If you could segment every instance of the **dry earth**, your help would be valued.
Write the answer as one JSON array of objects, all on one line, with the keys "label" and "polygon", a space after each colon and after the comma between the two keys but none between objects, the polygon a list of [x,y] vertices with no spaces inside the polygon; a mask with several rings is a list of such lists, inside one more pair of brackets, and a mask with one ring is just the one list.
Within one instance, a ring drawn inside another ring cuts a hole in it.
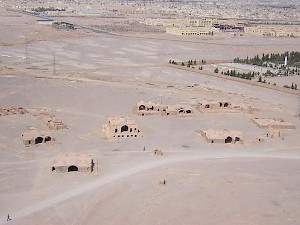
[{"label": "dry earth", "polygon": [[[300,193],[299,172],[300,162],[299,118],[295,116],[298,111],[298,98],[293,95],[236,82],[174,69],[165,65],[170,58],[180,61],[192,59],[220,60],[266,52],[300,51],[300,39],[286,38],[269,38],[248,36],[236,37],[223,35],[212,38],[189,39],[162,34],[150,34],[122,36],[88,33],[81,31],[59,31],[37,24],[35,18],[1,10],[0,25],[1,43],[5,43],[0,49],[0,107],[21,106],[33,112],[44,110],[59,116],[67,125],[69,129],[51,133],[57,139],[55,144],[28,148],[23,147],[20,138],[21,133],[31,128],[47,130],[46,126],[29,114],[0,117],[0,224],[6,224],[7,212],[11,217],[9,224],[108,224],[182,224],[186,225],[205,224],[251,225],[300,224]],[[149,100],[171,104],[182,102],[193,103],[204,99],[211,100],[227,100],[236,104],[247,103],[256,109],[253,114],[197,114],[191,117],[134,117],[144,134],[144,138],[111,141],[101,138],[101,127],[111,115],[132,115],[131,106],[139,100]],[[92,154],[99,163],[99,170],[91,174],[73,173],[54,173],[50,171],[51,164],[58,153],[75,152]],[[194,131],[208,128],[217,129],[233,129],[243,132],[244,144],[230,145],[209,145]],[[283,132],[284,140],[265,138],[266,130],[257,128],[249,120],[254,117],[279,117],[296,124],[296,129]],[[161,157],[151,157],[151,150],[155,147],[162,149],[165,154]],[[166,187],[157,184],[163,179],[167,179]],[[264,137],[265,141],[261,143],[256,142],[256,137]],[[53,71],[53,55],[55,59],[55,75]],[[26,48],[25,39],[31,40]]]}]

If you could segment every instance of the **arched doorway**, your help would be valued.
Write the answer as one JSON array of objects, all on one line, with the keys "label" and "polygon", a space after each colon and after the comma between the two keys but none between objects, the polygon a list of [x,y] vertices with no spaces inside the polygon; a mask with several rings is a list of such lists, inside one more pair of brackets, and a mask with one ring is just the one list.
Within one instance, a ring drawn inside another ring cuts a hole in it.
[{"label": "arched doorway", "polygon": [[68,167],[68,172],[77,171],[78,171],[78,167],[73,165]]},{"label": "arched doorway", "polygon": [[240,138],[239,137],[235,137],[235,142],[239,142],[240,140]]},{"label": "arched doorway", "polygon": [[232,138],[229,136],[225,139],[225,143],[231,143],[232,142]]},{"label": "arched doorway", "polygon": [[41,137],[37,137],[35,140],[35,144],[43,143],[43,138]]},{"label": "arched doorway", "polygon": [[224,103],[224,107],[228,107],[229,104],[226,102]]},{"label": "arched doorway", "polygon": [[55,171],[55,167],[52,167],[52,171]]},{"label": "arched doorway", "polygon": [[128,131],[128,127],[129,126],[125,125],[121,127],[121,132],[125,132]]},{"label": "arched doorway", "polygon": [[51,141],[51,137],[47,136],[46,138],[45,136],[45,143]]},{"label": "arched doorway", "polygon": [[145,105],[140,105],[139,108],[139,110],[145,110],[146,106],[145,108]]}]

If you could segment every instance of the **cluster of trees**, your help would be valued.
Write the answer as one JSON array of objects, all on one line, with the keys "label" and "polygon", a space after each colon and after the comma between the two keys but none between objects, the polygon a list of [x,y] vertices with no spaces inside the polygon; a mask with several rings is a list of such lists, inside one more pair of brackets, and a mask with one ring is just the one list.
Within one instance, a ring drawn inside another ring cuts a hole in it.
[{"label": "cluster of trees", "polygon": [[292,89],[297,90],[298,86],[297,88],[297,84],[292,82],[291,86],[287,85],[284,85],[283,87]]},{"label": "cluster of trees", "polygon": [[[255,75],[255,73],[254,72],[242,73],[238,72],[235,70],[228,70],[224,72],[222,70],[221,74],[222,74],[234,77],[236,77],[244,79],[251,80]],[[217,68],[215,68],[214,73],[219,73],[219,69]]]},{"label": "cluster of trees", "polygon": [[52,7],[37,7],[39,8],[32,9],[32,11],[39,12],[54,11],[67,11],[64,9],[60,9]]},{"label": "cluster of trees", "polygon": [[242,63],[255,65],[260,66],[265,66],[272,65],[272,63],[276,65],[283,64],[284,64],[286,55],[288,58],[288,64],[286,65],[290,66],[299,67],[300,65],[300,52],[296,52],[292,51],[293,52],[286,52],[282,54],[277,53],[265,54],[263,53],[261,58],[258,54],[252,58],[247,57],[246,59],[242,59],[238,58],[238,57],[234,59],[234,62],[238,63]]},{"label": "cluster of trees", "polygon": [[189,60],[188,62],[188,66],[195,65],[197,64],[196,60],[192,61],[194,60]]}]

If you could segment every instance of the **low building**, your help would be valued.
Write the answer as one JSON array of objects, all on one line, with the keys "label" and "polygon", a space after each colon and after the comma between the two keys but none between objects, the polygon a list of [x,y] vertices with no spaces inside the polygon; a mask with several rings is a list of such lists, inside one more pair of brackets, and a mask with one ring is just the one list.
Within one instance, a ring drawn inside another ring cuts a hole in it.
[{"label": "low building", "polygon": [[247,105],[234,105],[231,103],[227,101],[201,101],[203,102],[198,102],[196,105],[196,109],[201,112],[212,112],[221,113],[219,112],[225,113],[223,112],[232,113],[250,113],[253,111],[251,107]]},{"label": "low building", "polygon": [[164,113],[163,115],[170,116],[168,115],[179,116],[191,116],[193,115],[193,111],[192,107],[188,106],[189,105],[178,104],[177,105],[173,105],[169,106],[168,107]]},{"label": "low building", "polygon": [[63,29],[64,30],[74,30],[75,28],[74,24],[69,23],[65,22],[60,21],[62,22],[60,22],[56,21],[52,23],[52,27],[59,30]]},{"label": "low building", "polygon": [[103,130],[102,128],[103,135],[107,138],[132,138],[143,137],[138,125],[131,117],[125,116],[120,116],[116,117],[109,117],[108,120],[107,124],[103,125]]},{"label": "low building", "polygon": [[275,129],[271,127],[269,127],[267,133],[267,135],[266,136],[270,138],[277,138],[281,137],[281,131],[277,129]]},{"label": "low building", "polygon": [[148,102],[141,101],[139,102],[133,106],[133,113],[135,113],[138,115],[144,116],[147,115],[160,115],[167,110],[168,106],[157,103],[154,103],[150,101]]},{"label": "low building", "polygon": [[21,136],[22,140],[25,147],[33,146],[50,142],[52,142],[55,140],[46,132],[41,132],[37,130],[30,130],[32,131],[24,132]]},{"label": "low building", "polygon": [[10,115],[23,114],[28,113],[28,110],[25,109],[21,107],[10,107],[6,108],[0,108],[0,116],[6,116]]},{"label": "low building", "polygon": [[154,148],[152,152],[152,155],[155,156],[162,156],[163,154],[162,150],[155,148]]},{"label": "low building", "polygon": [[58,155],[56,160],[53,163],[51,167],[51,171],[60,172],[72,172],[76,171],[81,172],[93,172],[94,168],[94,161],[90,155],[84,154],[72,153],[68,153],[70,154],[62,154]]},{"label": "low building", "polygon": [[219,29],[212,27],[167,27],[166,29],[166,33],[172,34],[175,35],[194,36],[205,36],[209,35],[212,36],[217,34],[218,32],[219,34]]},{"label": "low building", "polygon": [[277,118],[254,118],[250,120],[260,128],[269,128],[271,127],[275,129],[295,129],[295,125],[289,122],[285,122],[283,119]]},{"label": "low building", "polygon": [[53,117],[52,119],[47,121],[47,126],[48,126],[50,130],[56,130],[67,129],[67,125],[65,125],[62,121],[62,120],[57,117]]},{"label": "low building", "polygon": [[219,143],[224,144],[233,143],[233,144],[242,142],[242,136],[241,132],[235,131],[230,131],[225,129],[223,130],[210,130],[212,129],[205,131],[200,131],[201,136],[209,143]]},{"label": "low building", "polygon": [[53,25],[51,24],[55,21],[51,19],[41,19],[36,21],[38,22],[36,23],[43,25]]},{"label": "low building", "polygon": [[142,116],[149,115],[174,116],[189,116],[193,114],[193,108],[188,105],[181,104],[171,105],[166,105],[150,102],[152,101],[146,102],[141,101],[139,102],[133,106],[133,113],[137,114]]},{"label": "low building", "polygon": [[50,130],[56,130],[67,129],[67,125],[65,125],[61,119],[52,114],[45,112],[42,113],[34,114],[35,115],[33,116],[42,121],[48,126]]},{"label": "low building", "polygon": [[300,29],[298,28],[289,27],[279,26],[247,26],[249,27],[244,27],[245,34],[246,33],[264,36],[281,37],[289,37],[287,36],[294,37],[300,37]]},{"label": "low building", "polygon": [[232,104],[226,101],[218,101],[220,102],[214,101],[201,101],[203,102],[199,102],[196,106],[196,109],[200,111],[205,111],[225,108],[229,109],[227,108],[232,108]]},{"label": "low building", "polygon": [[178,18],[146,18],[144,23],[147,25],[157,26],[172,27],[188,26],[195,27],[212,27],[216,22],[216,20],[212,19],[208,19],[204,18],[202,19],[198,19]]}]

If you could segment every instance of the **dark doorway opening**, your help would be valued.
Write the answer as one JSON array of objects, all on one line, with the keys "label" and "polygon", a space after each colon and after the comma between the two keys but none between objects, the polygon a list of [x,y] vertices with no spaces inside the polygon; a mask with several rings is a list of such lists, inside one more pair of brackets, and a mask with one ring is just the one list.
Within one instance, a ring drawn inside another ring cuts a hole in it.
[{"label": "dark doorway opening", "polygon": [[224,107],[228,107],[229,104],[226,102],[224,103]]},{"label": "dark doorway opening", "polygon": [[78,171],[78,167],[73,165],[68,167],[68,172],[77,171]]},{"label": "dark doorway opening", "polygon": [[235,142],[239,142],[240,140],[240,138],[239,137],[235,137]]},{"label": "dark doorway opening", "polygon": [[43,143],[43,138],[41,137],[37,137],[35,140],[35,144]]},{"label": "dark doorway opening", "polygon": [[46,138],[45,136],[45,142],[50,142],[51,141],[51,137],[47,136]]},{"label": "dark doorway opening", "polygon": [[128,131],[128,127],[129,126],[125,125],[121,127],[121,132],[125,132]]},{"label": "dark doorway opening", "polygon": [[225,139],[225,143],[231,143],[232,142],[232,138],[229,136]]},{"label": "dark doorway opening", "polygon": [[55,171],[55,167],[52,167],[52,171]]},{"label": "dark doorway opening", "polygon": [[140,105],[139,108],[139,110],[145,110],[146,107],[144,105]]}]

